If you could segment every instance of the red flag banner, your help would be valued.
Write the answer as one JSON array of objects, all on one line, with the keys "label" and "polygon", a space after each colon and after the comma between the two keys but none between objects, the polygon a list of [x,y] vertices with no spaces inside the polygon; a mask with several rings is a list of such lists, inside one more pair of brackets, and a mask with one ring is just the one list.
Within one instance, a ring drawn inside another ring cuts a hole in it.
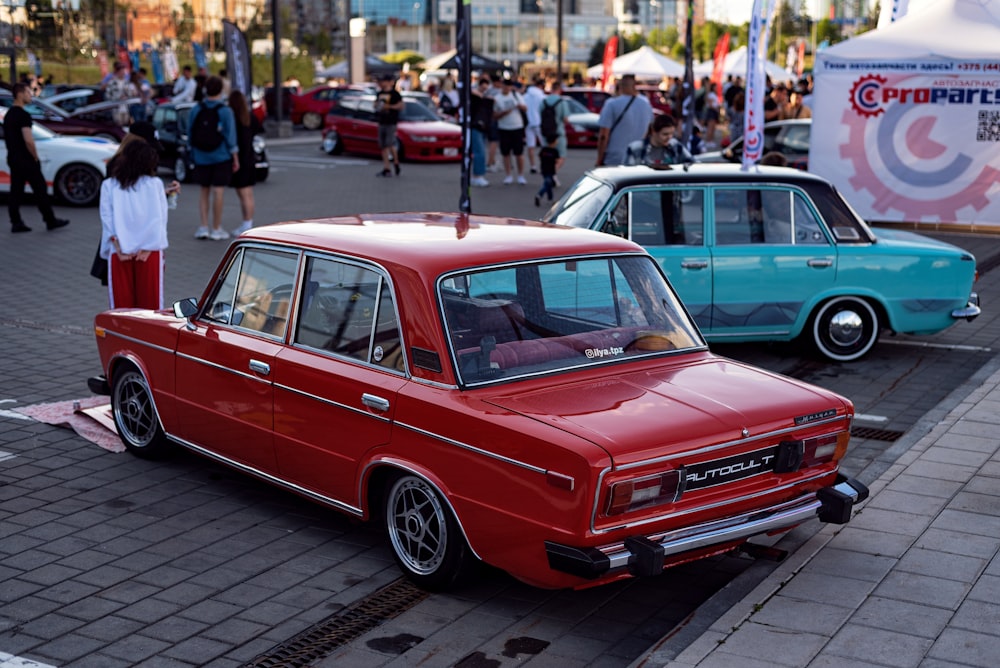
[{"label": "red flag banner", "polygon": [[717,95],[721,95],[721,89],[724,72],[724,66],[725,60],[728,54],[730,42],[730,33],[725,33],[718,41],[715,47],[713,58],[713,68],[711,80]]},{"label": "red flag banner", "polygon": [[618,36],[613,34],[609,39],[605,47],[603,61],[603,68],[601,85],[606,90],[610,89],[612,81],[612,74],[613,62],[617,56],[618,46]]}]

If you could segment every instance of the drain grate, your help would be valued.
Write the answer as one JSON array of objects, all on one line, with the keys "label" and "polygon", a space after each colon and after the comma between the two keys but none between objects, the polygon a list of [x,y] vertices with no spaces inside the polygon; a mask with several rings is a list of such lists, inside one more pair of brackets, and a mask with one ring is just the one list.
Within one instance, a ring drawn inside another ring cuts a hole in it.
[{"label": "drain grate", "polygon": [[867,427],[860,427],[856,426],[851,428],[851,434],[853,438],[875,440],[889,442],[894,442],[903,436],[904,432],[891,430]]},{"label": "drain grate", "polygon": [[298,667],[307,666],[376,627],[385,621],[397,616],[428,596],[428,593],[401,578],[291,638],[245,664],[245,668]]}]

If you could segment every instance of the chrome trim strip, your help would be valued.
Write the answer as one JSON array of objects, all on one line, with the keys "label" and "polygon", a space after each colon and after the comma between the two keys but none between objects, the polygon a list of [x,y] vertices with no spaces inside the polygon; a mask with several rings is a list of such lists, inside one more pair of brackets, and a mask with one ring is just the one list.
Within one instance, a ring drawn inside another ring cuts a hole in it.
[{"label": "chrome trim strip", "polygon": [[281,384],[274,384],[275,389],[281,389],[286,391],[333,407],[342,409],[383,422],[388,423],[392,421],[387,417],[373,414],[365,410],[345,404],[285,385]]},{"label": "chrome trim strip", "polygon": [[[813,492],[794,500],[765,509],[747,512],[739,515],[646,537],[662,546],[666,556],[740,539],[793,526],[814,518],[823,504]],[[626,568],[633,554],[621,544],[597,548],[609,557],[609,571]],[[849,496],[856,502],[859,496],[857,491],[844,482],[834,488]]]},{"label": "chrome trim strip", "polygon": [[625,471],[644,466],[652,465],[677,459],[691,457],[738,445],[782,435],[792,432],[832,423],[850,418],[850,414],[844,414],[802,425],[798,425],[731,441],[701,448],[696,450],[673,454],[635,462],[614,467],[615,471]]},{"label": "chrome trim strip", "polygon": [[139,345],[170,354],[174,354],[176,352],[172,349],[154,344],[119,333],[106,327],[103,327],[105,334]]},{"label": "chrome trim strip", "polygon": [[762,331],[749,333],[711,333],[709,336],[713,339],[717,339],[741,337],[772,336],[787,335],[790,331],[788,328],[783,330]]},{"label": "chrome trim strip", "polygon": [[177,357],[190,361],[244,378],[269,385],[272,385],[271,381],[264,379],[257,375],[241,371],[209,361],[199,357],[195,357],[187,354],[175,351],[169,351]]},{"label": "chrome trim strip", "polygon": [[459,448],[519,467],[540,474],[546,474],[549,470],[517,460],[465,443],[451,439],[442,435],[433,433],[415,426],[395,421],[395,425]]},{"label": "chrome trim strip", "polygon": [[167,433],[168,438],[180,445],[216,461],[221,462],[240,471],[254,476],[298,494],[343,511],[353,515],[363,516],[363,509],[348,504],[323,495],[250,466],[225,457],[186,440]]}]

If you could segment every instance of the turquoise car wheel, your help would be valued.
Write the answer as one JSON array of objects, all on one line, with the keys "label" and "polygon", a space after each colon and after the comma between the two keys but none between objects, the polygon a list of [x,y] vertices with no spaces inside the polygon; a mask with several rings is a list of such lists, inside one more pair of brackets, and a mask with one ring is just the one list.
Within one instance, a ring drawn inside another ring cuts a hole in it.
[{"label": "turquoise car wheel", "polygon": [[826,302],[820,306],[813,319],[812,328],[813,342],[820,353],[830,359],[837,361],[853,361],[859,359],[869,352],[878,339],[881,327],[878,314],[873,306],[864,299],[853,297],[837,297]]}]

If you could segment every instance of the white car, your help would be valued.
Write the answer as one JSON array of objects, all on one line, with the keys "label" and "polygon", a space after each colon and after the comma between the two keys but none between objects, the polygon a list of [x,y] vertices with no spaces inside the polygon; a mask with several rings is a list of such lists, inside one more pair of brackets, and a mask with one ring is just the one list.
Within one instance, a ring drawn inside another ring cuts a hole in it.
[{"label": "white car", "polygon": [[[41,163],[42,172],[49,187],[49,192],[63,202],[72,206],[92,206],[98,203],[101,183],[106,174],[106,164],[116,151],[119,144],[108,139],[93,137],[74,137],[58,135],[34,122],[32,132]],[[0,192],[10,192],[10,176],[7,164],[6,142],[0,142]],[[0,124],[9,110],[0,108]],[[0,138],[4,135],[0,125]]]}]

